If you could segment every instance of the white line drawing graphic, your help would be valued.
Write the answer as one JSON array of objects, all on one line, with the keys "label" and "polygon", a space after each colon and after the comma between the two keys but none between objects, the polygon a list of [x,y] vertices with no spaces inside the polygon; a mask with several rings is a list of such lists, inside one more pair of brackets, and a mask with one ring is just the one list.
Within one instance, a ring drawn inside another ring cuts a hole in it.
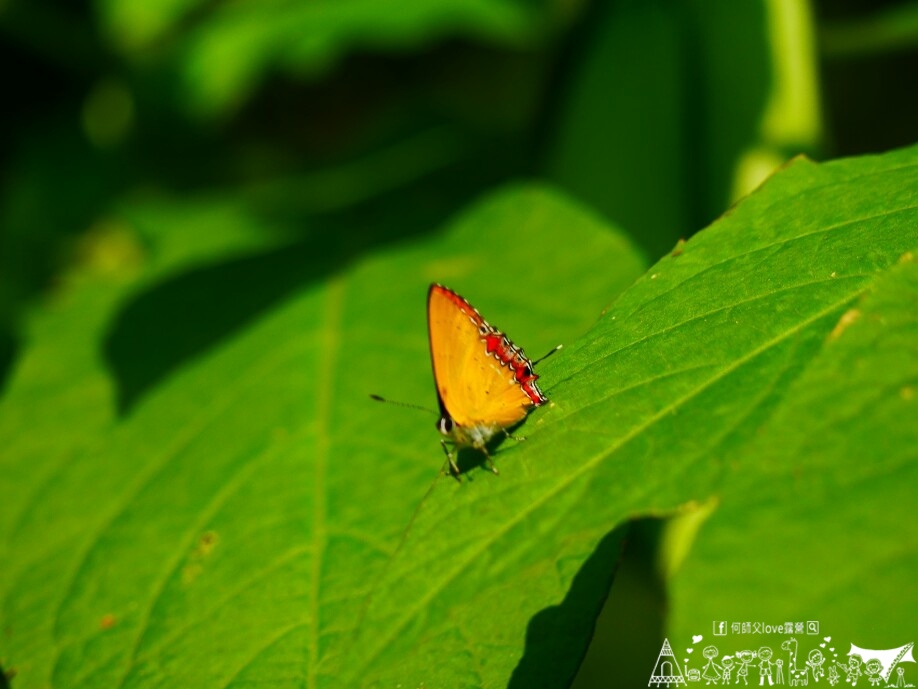
[{"label": "white line drawing graphic", "polygon": [[763,687],[767,677],[767,679],[769,686],[773,686],[772,665],[771,659],[773,654],[771,647],[763,647],[759,649],[757,654],[760,661],[759,666],[759,674],[760,678],[759,685]]},{"label": "white line drawing graphic", "polygon": [[861,665],[862,661],[861,655],[856,654],[849,654],[849,657],[847,665],[837,662],[838,667],[846,673],[846,683],[849,683],[853,686],[855,686],[862,673]]},{"label": "white line drawing graphic", "polygon": [[868,661],[865,665],[865,674],[871,685],[875,687],[879,685],[882,680],[880,674],[882,670],[882,663],[877,659],[875,658]]},{"label": "white line drawing graphic", "polygon": [[802,670],[797,666],[797,659],[798,643],[796,639],[792,637],[782,642],[781,649],[787,651],[789,655],[788,668],[787,672],[790,686],[806,686],[808,678],[804,677],[806,668]]},{"label": "white line drawing graphic", "polygon": [[883,670],[880,675],[884,682],[891,683],[890,678],[894,670],[900,663],[907,662],[916,662],[912,655],[912,650],[915,642],[911,642],[896,648],[880,650],[876,650],[861,648],[853,644],[848,654],[850,656],[857,655],[865,662],[875,659],[881,663]]},{"label": "white line drawing graphic", "polygon": [[731,656],[727,655],[721,659],[722,677],[724,685],[729,685],[734,667],[735,659]]},{"label": "white line drawing graphic", "polygon": [[813,681],[818,682],[820,678],[825,676],[825,671],[823,667],[826,660],[820,649],[814,649],[810,651],[806,664],[809,667]]},{"label": "white line drawing graphic", "polygon": [[[791,636],[784,638],[777,653],[768,646],[763,646],[756,650],[747,649],[721,656],[721,649],[714,645],[705,646],[701,654],[705,663],[702,668],[690,667],[689,656],[704,638],[695,634],[680,666],[669,640],[665,638],[647,687],[672,689],[693,682],[709,685],[722,685],[724,689],[733,684],[749,686],[750,666],[754,667],[758,675],[758,686],[764,689],[767,681],[769,687],[788,685],[792,687],[807,687],[811,681],[818,685],[823,678],[831,688],[846,689],[838,686],[842,680],[853,689],[860,683],[866,689],[883,689],[913,688],[916,684],[906,681],[904,664],[917,662],[913,656],[914,642],[887,649],[866,649],[851,643],[847,657],[840,658],[835,645],[830,646],[831,636],[813,640],[813,648],[801,651],[798,638]],[[780,656],[782,651],[787,654],[787,660]]]},{"label": "white line drawing graphic", "polygon": [[736,684],[739,684],[741,679],[745,685],[748,685],[749,664],[754,660],[755,654],[750,650],[742,650],[736,653],[736,658],[740,665],[737,671],[737,677]]},{"label": "white line drawing graphic", "polygon": [[708,661],[702,673],[702,678],[707,680],[706,684],[717,684],[722,676],[722,670],[720,665],[713,660],[719,655],[718,648],[712,645],[704,648],[703,655]]},{"label": "white line drawing graphic", "polygon": [[681,684],[685,686],[686,682],[681,670],[667,638],[665,638],[659,655],[648,683],[648,687],[653,686],[659,687],[664,684],[668,687]]}]

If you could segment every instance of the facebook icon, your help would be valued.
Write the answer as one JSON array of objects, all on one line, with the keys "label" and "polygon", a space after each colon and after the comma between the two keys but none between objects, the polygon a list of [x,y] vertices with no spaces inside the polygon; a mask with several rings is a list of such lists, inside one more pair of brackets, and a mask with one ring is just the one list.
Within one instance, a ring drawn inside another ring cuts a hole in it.
[{"label": "facebook icon", "polygon": [[727,621],[713,621],[713,634],[716,636],[725,636],[727,633]]}]

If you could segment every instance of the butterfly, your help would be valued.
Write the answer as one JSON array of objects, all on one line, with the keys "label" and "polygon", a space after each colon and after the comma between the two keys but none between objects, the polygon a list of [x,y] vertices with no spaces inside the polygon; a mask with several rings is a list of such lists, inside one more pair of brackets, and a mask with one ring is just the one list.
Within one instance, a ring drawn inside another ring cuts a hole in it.
[{"label": "butterfly", "polygon": [[428,294],[428,329],[431,358],[440,411],[437,429],[447,438],[441,438],[441,443],[454,476],[459,477],[459,469],[450,448],[471,447],[484,453],[492,472],[498,473],[487,449],[487,444],[499,431],[510,437],[507,429],[522,420],[530,410],[549,402],[536,383],[539,376],[533,372],[533,362],[502,332],[488,323],[468,301],[452,290],[440,284],[431,284]]}]

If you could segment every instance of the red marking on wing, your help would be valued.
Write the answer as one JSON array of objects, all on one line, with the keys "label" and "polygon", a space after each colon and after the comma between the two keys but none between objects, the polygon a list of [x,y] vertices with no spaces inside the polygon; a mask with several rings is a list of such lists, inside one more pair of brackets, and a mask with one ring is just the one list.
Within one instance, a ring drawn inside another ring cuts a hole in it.
[{"label": "red marking on wing", "polygon": [[514,371],[514,378],[522,390],[529,398],[534,406],[540,406],[548,401],[535,382],[540,377],[532,371],[533,365],[531,360],[526,356],[521,348],[516,346],[505,333],[490,325],[472,305],[464,298],[449,288],[438,284],[444,295],[466,314],[480,330],[483,326],[488,332],[480,338],[485,346],[487,353],[492,355],[500,361],[502,365],[509,366]]}]

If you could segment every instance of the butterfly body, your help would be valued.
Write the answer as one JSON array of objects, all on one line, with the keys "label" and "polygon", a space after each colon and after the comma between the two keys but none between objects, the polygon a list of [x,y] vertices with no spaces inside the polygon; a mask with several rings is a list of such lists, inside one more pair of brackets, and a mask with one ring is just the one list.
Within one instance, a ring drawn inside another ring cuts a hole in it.
[{"label": "butterfly body", "polygon": [[483,450],[491,439],[501,430],[502,426],[481,422],[476,422],[469,426],[461,426],[457,424],[448,416],[441,416],[437,426],[441,433],[449,438],[455,445],[465,447],[472,447],[479,450]]},{"label": "butterfly body", "polygon": [[[544,404],[548,401],[537,385],[532,362],[505,334],[489,324],[469,302],[455,292],[441,285],[433,284],[428,292],[428,324],[432,362],[441,416],[437,424],[438,429],[456,447],[471,447],[483,452],[490,461],[486,446],[494,436],[521,421],[530,409]],[[454,472],[458,477],[458,468],[444,441],[444,449]]]}]

